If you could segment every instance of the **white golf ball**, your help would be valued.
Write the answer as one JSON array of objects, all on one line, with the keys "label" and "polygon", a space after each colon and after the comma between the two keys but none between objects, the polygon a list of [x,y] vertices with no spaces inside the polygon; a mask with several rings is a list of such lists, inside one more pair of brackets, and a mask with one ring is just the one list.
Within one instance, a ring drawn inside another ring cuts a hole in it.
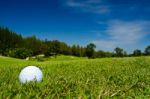
[{"label": "white golf ball", "polygon": [[41,81],[43,76],[42,72],[38,67],[34,66],[29,66],[25,67],[25,68],[21,70],[19,77],[20,82],[23,83],[30,82],[31,81],[35,81],[40,82]]}]

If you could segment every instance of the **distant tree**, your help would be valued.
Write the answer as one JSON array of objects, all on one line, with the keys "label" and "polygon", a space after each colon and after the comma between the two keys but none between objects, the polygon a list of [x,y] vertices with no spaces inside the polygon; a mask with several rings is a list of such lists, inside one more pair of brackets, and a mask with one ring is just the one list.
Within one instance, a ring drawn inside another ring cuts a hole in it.
[{"label": "distant tree", "polygon": [[72,48],[72,55],[76,56],[77,54],[76,45],[73,45]]},{"label": "distant tree", "polygon": [[9,50],[9,56],[16,58],[24,59],[28,57],[32,56],[32,51],[28,49],[22,48],[14,48],[16,49]]},{"label": "distant tree", "polygon": [[113,53],[109,52],[107,52],[100,50],[96,52],[95,53],[95,57],[100,58],[108,57],[112,57],[113,55]]},{"label": "distant tree", "polygon": [[72,48],[72,55],[80,57],[81,55],[81,47],[78,45],[73,45]]},{"label": "distant tree", "polygon": [[118,47],[114,49],[115,53],[108,52],[102,51],[95,51],[96,46],[92,43],[89,44],[85,47],[77,45],[70,46],[63,42],[61,42],[57,40],[50,41],[46,39],[45,41],[39,39],[35,36],[25,37],[27,38],[22,37],[21,35],[14,32],[13,32],[7,28],[4,27],[0,27],[0,55],[16,57],[17,58],[25,58],[26,56],[30,56],[32,53],[32,55],[45,54],[45,56],[49,56],[53,55],[57,56],[59,54],[68,55],[72,55],[80,57],[85,57],[92,58],[99,57],[97,58],[104,57],[114,57],[137,56],[146,55],[150,55],[150,45],[146,47],[144,53],[137,49],[133,51],[133,53],[128,55],[123,49]]},{"label": "distant tree", "polygon": [[[41,54],[45,54],[45,56],[48,56],[55,55],[55,56],[59,54],[67,55],[82,56],[86,56],[86,48],[81,46],[77,45],[72,46],[72,47],[63,42],[61,42],[57,40],[50,41],[46,39],[47,40],[43,41],[39,39],[35,36],[32,36],[24,38],[20,35],[16,33],[11,31],[7,28],[3,27],[0,27],[0,55],[9,56],[10,56],[10,52],[11,52],[16,53],[21,52],[22,49],[27,49],[32,51],[32,56],[38,55]],[[12,58],[13,57],[18,55],[12,55],[12,53],[11,54]]]},{"label": "distant tree", "polygon": [[150,55],[150,45],[146,47],[145,50],[145,55]]},{"label": "distant tree", "polygon": [[52,40],[52,46],[51,46],[53,50],[53,54],[54,52],[56,56],[58,54],[61,52],[60,42],[58,40],[54,40],[53,42]]},{"label": "distant tree", "polygon": [[68,44],[65,51],[65,55],[72,55],[72,50],[71,46],[68,46]]},{"label": "distant tree", "polygon": [[0,54],[7,56],[8,53],[7,52],[8,50],[14,48],[23,47],[23,40],[22,36],[15,33],[11,31],[7,28],[3,27],[0,27]]},{"label": "distant tree", "polygon": [[89,58],[94,58],[94,56],[96,45],[92,43],[91,43],[87,45],[86,50],[86,56]]},{"label": "distant tree", "polygon": [[24,47],[27,49],[29,49],[33,51],[33,55],[37,55],[42,53],[42,49],[41,51],[42,47],[42,41],[36,38],[36,36],[31,36],[24,39]]},{"label": "distant tree", "polygon": [[45,56],[55,56],[55,58],[58,54],[62,54],[64,50],[62,48],[64,47],[61,46],[61,42],[57,40],[52,40],[54,41],[47,41],[46,43],[48,47],[47,51],[45,52]]},{"label": "distant tree", "polygon": [[86,48],[82,47],[81,46],[80,51],[81,57],[85,57],[86,55]]},{"label": "distant tree", "polygon": [[127,57],[128,55],[126,51],[124,51],[123,54],[124,57]]},{"label": "distant tree", "polygon": [[80,57],[81,57],[81,49],[79,45],[77,45],[77,50],[76,48],[77,52],[77,56]]},{"label": "distant tree", "polygon": [[43,42],[42,42],[40,47],[39,50],[39,54],[43,54],[48,50],[48,46]]},{"label": "distant tree", "polygon": [[133,56],[141,56],[142,54],[141,50],[137,49],[133,51]]},{"label": "distant tree", "polygon": [[104,51],[100,50],[96,52],[95,53],[95,57],[100,58],[106,57],[106,55]]},{"label": "distant tree", "polygon": [[117,46],[114,50],[116,54],[117,57],[123,57],[124,53],[123,49],[118,47]]}]

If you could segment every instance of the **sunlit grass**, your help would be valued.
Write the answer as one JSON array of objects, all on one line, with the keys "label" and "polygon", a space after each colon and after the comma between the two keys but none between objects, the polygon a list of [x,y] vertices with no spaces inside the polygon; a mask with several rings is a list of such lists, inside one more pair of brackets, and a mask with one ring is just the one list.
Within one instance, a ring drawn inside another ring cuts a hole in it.
[{"label": "sunlit grass", "polygon": [[[92,59],[80,59],[65,61],[55,59],[55,61],[38,62],[36,61],[28,61],[4,57],[0,57],[0,98],[4,99],[21,98],[40,98],[44,99],[45,98],[49,99],[53,98],[57,99],[58,98],[69,98],[67,99],[78,98],[80,99],[89,98],[97,99],[102,98],[132,98],[149,98],[150,96],[150,57],[124,58],[114,58]],[[42,83],[36,83],[34,82],[26,84],[21,84],[18,79],[19,74],[22,68],[28,65],[35,65],[40,67],[43,72],[44,76]]]}]

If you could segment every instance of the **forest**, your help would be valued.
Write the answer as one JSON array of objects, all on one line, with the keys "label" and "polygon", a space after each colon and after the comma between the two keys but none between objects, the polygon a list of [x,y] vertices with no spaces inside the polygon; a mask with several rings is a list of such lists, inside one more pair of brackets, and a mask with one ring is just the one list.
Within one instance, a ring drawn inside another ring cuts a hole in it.
[{"label": "forest", "polygon": [[34,56],[42,54],[46,57],[52,56],[56,56],[61,54],[64,55],[69,55],[81,57],[95,58],[114,57],[126,57],[139,56],[143,56],[150,55],[150,45],[149,45],[145,48],[144,52],[138,49],[133,50],[133,52],[132,54],[128,54],[125,50],[119,47],[117,47],[111,52],[104,51],[99,49],[100,50],[94,50],[96,49],[96,45],[92,43],[87,44],[89,45],[82,46],[75,44],[77,45],[69,45],[64,42],[57,40],[46,40],[48,39],[42,40],[40,39],[33,35],[33,36],[28,37],[24,37],[20,34],[14,32],[8,28],[6,27],[0,27],[0,55],[5,56],[7,56],[17,58],[24,59],[28,57]]}]

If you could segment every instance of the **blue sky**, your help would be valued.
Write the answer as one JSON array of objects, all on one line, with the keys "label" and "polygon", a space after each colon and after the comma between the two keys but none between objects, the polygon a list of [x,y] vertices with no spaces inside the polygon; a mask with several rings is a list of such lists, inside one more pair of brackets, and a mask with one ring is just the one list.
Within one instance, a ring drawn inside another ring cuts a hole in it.
[{"label": "blue sky", "polygon": [[148,45],[150,45],[150,1],[148,0],[0,0],[0,26],[6,26],[15,32],[20,33],[24,36],[28,36],[35,35],[39,38],[44,39],[55,40],[57,39],[65,42],[71,45],[76,44],[85,45],[91,42],[95,43],[97,47],[97,51],[98,50],[114,51],[113,50],[116,46],[124,48],[127,52],[132,52],[132,50],[137,48],[143,50]]}]

